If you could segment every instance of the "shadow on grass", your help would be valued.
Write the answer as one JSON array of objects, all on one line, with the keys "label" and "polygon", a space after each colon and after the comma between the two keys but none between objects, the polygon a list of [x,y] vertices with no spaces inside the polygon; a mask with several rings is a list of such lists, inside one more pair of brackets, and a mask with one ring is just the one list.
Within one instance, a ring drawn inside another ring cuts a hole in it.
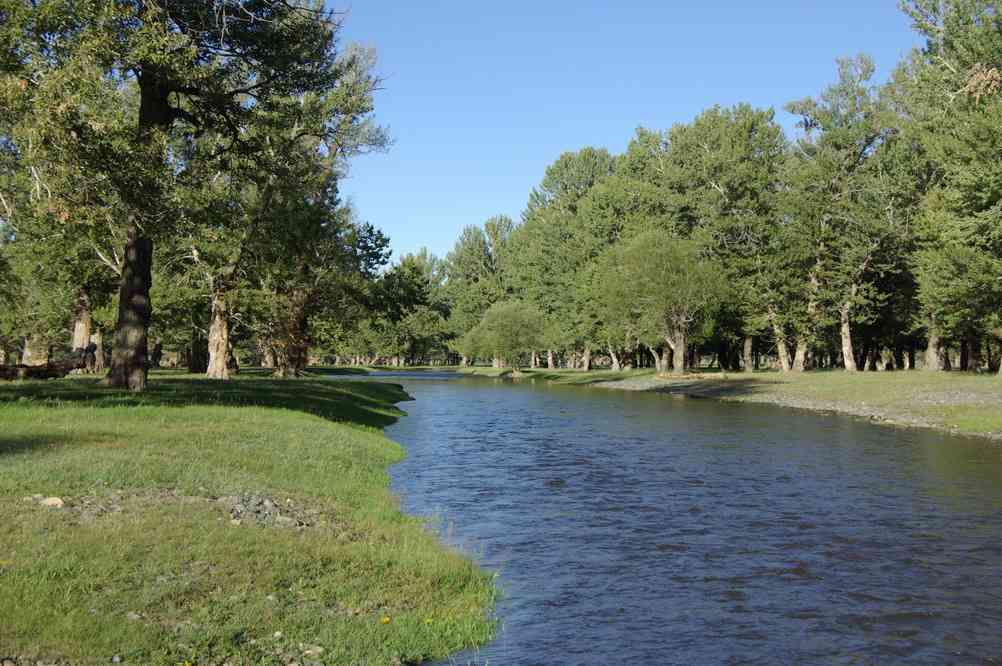
[{"label": "shadow on grass", "polygon": [[314,378],[283,380],[267,378],[261,372],[242,373],[230,381],[216,381],[169,371],[152,373],[147,391],[140,394],[104,387],[96,377],[76,377],[59,380],[0,383],[0,404],[23,404],[33,406],[53,406],[76,404],[98,407],[157,406],[182,406],[205,405],[236,407],[268,407],[306,412],[332,421],[381,428],[391,425],[402,413],[394,404],[410,398],[399,385],[376,382],[340,382]]},{"label": "shadow on grass", "polygon": [[707,377],[690,377],[675,379],[668,378],[668,383],[651,388],[647,391],[684,397],[717,399],[751,395],[767,391],[775,382],[764,378],[754,377],[736,377],[720,378],[713,376]]}]

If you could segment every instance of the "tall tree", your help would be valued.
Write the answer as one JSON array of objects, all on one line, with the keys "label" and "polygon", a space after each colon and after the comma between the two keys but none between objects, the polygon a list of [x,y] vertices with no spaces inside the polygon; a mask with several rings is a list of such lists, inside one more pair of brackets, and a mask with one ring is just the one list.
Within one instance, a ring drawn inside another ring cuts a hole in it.
[{"label": "tall tree", "polygon": [[[171,234],[178,211],[172,193],[176,170],[169,147],[172,136],[217,131],[228,139],[222,150],[244,150],[241,130],[251,117],[284,104],[292,110],[299,95],[329,90],[346,71],[336,61],[335,46],[340,19],[317,3],[310,5],[273,0],[219,0],[209,12],[202,0],[98,0],[81,5],[67,0],[43,0],[31,3],[6,1],[3,13],[5,20],[0,28],[0,64],[7,82],[14,82],[39,118],[50,127],[70,128],[72,156],[111,179],[129,210],[119,298],[119,311],[109,383],[137,391],[145,389],[147,375],[151,269],[154,237]],[[102,87],[135,85],[135,126],[129,131],[107,126],[87,114],[86,93]]]}]

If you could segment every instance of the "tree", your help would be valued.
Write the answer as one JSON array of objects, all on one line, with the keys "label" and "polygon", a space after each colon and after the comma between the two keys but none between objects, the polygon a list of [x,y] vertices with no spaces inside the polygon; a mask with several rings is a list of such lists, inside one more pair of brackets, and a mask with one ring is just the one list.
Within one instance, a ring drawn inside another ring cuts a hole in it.
[{"label": "tree", "polygon": [[710,324],[717,309],[727,296],[726,276],[721,265],[708,257],[696,241],[674,238],[661,232],[645,232],[622,247],[611,250],[617,253],[617,258],[606,265],[612,269],[603,278],[620,281],[618,291],[624,301],[636,304],[638,316],[643,318],[642,328],[657,332],[673,352],[672,372],[679,373],[685,372],[690,342]]},{"label": "tree", "polygon": [[906,219],[890,198],[881,163],[873,157],[893,135],[893,121],[877,92],[868,83],[875,69],[868,56],[838,60],[839,80],[819,96],[789,103],[787,110],[801,117],[800,126],[804,131],[791,164],[786,212],[792,220],[789,238],[802,258],[806,302],[798,333],[805,341],[801,349],[815,339],[817,318],[826,304],[837,312],[845,370],[856,371],[858,366],[852,335],[852,324],[866,317],[869,309],[883,298],[878,283],[894,264],[893,250],[906,233]]},{"label": "tree", "polygon": [[[222,151],[247,149],[241,133],[251,117],[283,106],[292,115],[300,95],[330,90],[347,71],[336,60],[337,17],[316,5],[264,0],[219,0],[209,12],[200,0],[123,1],[101,0],[81,6],[64,0],[43,0],[32,4],[7,2],[0,37],[4,90],[12,90],[54,136],[69,137],[67,154],[112,180],[128,209],[115,346],[108,383],[140,392],[146,386],[151,270],[154,237],[171,235],[177,215],[172,189],[178,166],[168,148],[172,137],[214,131],[227,138]],[[135,86],[134,130],[108,126],[88,113],[87,101],[106,89]]]},{"label": "tree", "polygon": [[993,329],[993,318],[1002,305],[1002,171],[998,158],[1002,145],[1002,39],[997,4],[986,0],[912,0],[901,5],[927,43],[899,68],[895,83],[908,118],[907,129],[928,157],[935,175],[920,205],[921,247],[915,258],[918,292],[928,333],[926,369],[945,369],[944,336],[966,341]]},{"label": "tree", "polygon": [[509,240],[514,228],[512,220],[505,216],[497,216],[487,221],[482,228],[473,226],[464,228],[452,251],[446,257],[444,290],[449,300],[451,313],[449,323],[452,334],[458,337],[475,327],[491,305],[504,299],[509,292],[508,281]]},{"label": "tree", "polygon": [[498,366],[509,366],[517,368],[521,357],[537,349],[542,345],[545,325],[543,313],[536,307],[515,300],[496,303],[489,308],[471,336],[467,337],[465,350],[479,356],[491,356],[499,361]]}]

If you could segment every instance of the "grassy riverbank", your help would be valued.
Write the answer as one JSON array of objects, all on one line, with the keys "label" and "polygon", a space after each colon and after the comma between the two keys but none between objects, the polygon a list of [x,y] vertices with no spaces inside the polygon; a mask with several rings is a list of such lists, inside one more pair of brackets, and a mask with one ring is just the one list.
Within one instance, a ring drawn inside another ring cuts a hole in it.
[{"label": "grassy riverbank", "polygon": [[[764,403],[821,411],[838,412],[896,425],[933,428],[947,431],[1002,439],[1002,379],[995,376],[964,373],[891,372],[850,374],[837,372],[723,374],[719,373],[692,374],[681,378],[659,377],[652,370],[582,372],[578,371],[521,370],[521,377],[564,384],[591,385],[612,389],[658,392],[681,397],[692,397]],[[487,377],[510,376],[510,372],[491,368],[466,368],[461,372]]]},{"label": "grassy riverbank", "polygon": [[91,378],[0,385],[0,523],[6,527],[0,556],[0,658],[16,655],[25,663],[107,664],[117,655],[123,664],[289,664],[398,664],[439,657],[488,639],[493,629],[487,613],[493,594],[492,579],[468,560],[442,546],[419,520],[402,516],[388,488],[387,466],[401,459],[404,451],[378,430],[401,415],[394,404],[408,397],[398,386],[377,383],[245,378],[223,384],[185,376],[159,374],[141,397],[101,388]]}]

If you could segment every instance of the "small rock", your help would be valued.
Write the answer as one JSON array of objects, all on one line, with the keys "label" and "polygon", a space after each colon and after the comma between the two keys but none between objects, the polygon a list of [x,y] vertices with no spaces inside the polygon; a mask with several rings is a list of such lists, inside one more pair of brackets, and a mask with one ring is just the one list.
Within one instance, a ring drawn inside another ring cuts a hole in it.
[{"label": "small rock", "polygon": [[276,631],[273,635],[274,638],[277,639],[281,639],[283,635],[281,631]]},{"label": "small rock", "polygon": [[140,614],[134,611],[131,611],[126,614],[126,618],[130,621],[139,621],[142,617]]},{"label": "small rock", "polygon": [[298,525],[298,521],[296,519],[286,516],[279,515],[275,519],[275,523],[280,526],[287,527],[294,527]]},{"label": "small rock", "polygon": [[275,508],[275,504],[270,500],[269,499],[265,499],[262,504],[266,510],[271,510]]},{"label": "small rock", "polygon": [[122,659],[119,655],[115,655],[111,658],[112,663],[121,663]]},{"label": "small rock", "polygon": [[276,599],[275,595],[270,594],[266,596],[266,600],[270,602],[272,602],[276,601]]},{"label": "small rock", "polygon": [[3,666],[16,666],[16,662],[9,658],[5,658],[0,663]]},{"label": "small rock", "polygon": [[51,508],[64,508],[64,502],[61,498],[57,497],[49,497],[41,500],[40,505]]},{"label": "small rock", "polygon": [[230,521],[232,525],[237,526],[241,525],[242,521],[239,519],[234,518]]},{"label": "small rock", "polygon": [[304,657],[318,657],[324,652],[324,648],[319,646],[308,646],[303,652]]}]

